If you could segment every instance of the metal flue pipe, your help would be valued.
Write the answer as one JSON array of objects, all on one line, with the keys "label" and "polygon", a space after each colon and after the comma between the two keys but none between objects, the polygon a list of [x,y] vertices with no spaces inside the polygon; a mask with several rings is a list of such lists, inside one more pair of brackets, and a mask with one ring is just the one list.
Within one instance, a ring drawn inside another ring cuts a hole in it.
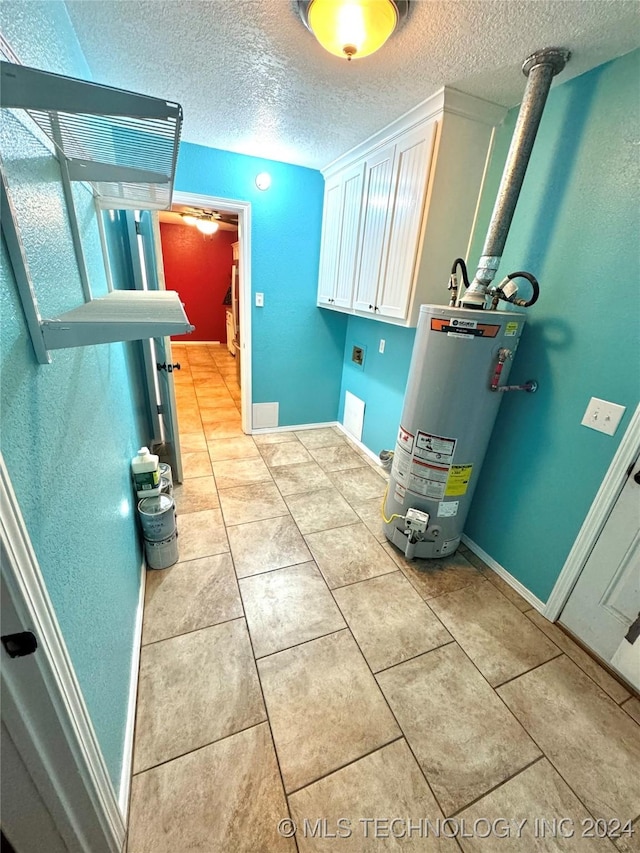
[{"label": "metal flue pipe", "polygon": [[562,48],[548,48],[528,56],[521,68],[528,79],[512,140],[482,253],[474,279],[462,300],[462,307],[483,309],[487,290],[497,271],[522,185],[553,77],[561,71],[570,57],[570,51]]}]

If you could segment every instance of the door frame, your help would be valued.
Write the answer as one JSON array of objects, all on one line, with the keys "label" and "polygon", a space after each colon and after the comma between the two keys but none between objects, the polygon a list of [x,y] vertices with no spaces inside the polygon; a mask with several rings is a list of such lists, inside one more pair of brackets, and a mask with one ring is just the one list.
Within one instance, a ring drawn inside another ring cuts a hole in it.
[{"label": "door frame", "polygon": [[11,658],[1,646],[2,720],[37,790],[50,813],[56,828],[69,850],[96,853],[115,853],[122,849],[125,836],[125,822],[69,655],[3,458],[0,453],[0,526],[1,576],[4,589],[3,607],[11,622],[35,633],[38,650],[27,659]]},{"label": "door frame", "polygon": [[631,468],[640,453],[640,404],[638,404],[629,424],[567,558],[542,612],[549,621],[554,622],[558,619],[584,567],[621,492]]},{"label": "door frame", "polygon": [[[191,193],[174,190],[173,203],[213,209],[238,214],[239,259],[241,280],[239,315],[239,322],[241,345],[241,411],[243,433],[252,434],[252,401],[251,368],[252,343],[251,334],[252,289],[251,278],[251,203],[219,197]],[[158,257],[162,257],[161,246]]]}]

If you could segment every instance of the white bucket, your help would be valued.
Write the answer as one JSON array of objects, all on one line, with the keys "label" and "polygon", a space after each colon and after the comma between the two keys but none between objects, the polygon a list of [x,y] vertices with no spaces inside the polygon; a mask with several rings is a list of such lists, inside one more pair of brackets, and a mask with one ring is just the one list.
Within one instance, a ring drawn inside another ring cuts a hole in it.
[{"label": "white bucket", "polygon": [[165,569],[173,565],[178,561],[179,557],[177,537],[177,531],[169,538],[162,541],[153,541],[145,540],[145,549],[147,564],[148,568],[156,570],[161,569]]},{"label": "white bucket", "polygon": [[138,505],[138,511],[145,540],[159,542],[168,540],[176,531],[175,507],[173,498],[165,494],[161,494],[156,497],[143,498]]}]

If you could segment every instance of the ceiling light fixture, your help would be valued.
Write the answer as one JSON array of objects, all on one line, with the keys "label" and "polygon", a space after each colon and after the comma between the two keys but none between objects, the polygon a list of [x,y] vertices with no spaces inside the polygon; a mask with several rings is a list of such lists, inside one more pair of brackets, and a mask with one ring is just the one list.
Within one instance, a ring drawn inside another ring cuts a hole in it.
[{"label": "ceiling light fixture", "polygon": [[192,226],[197,224],[198,218],[192,214],[181,214],[183,222],[188,225]]},{"label": "ceiling light fixture", "polygon": [[205,235],[211,235],[217,232],[219,228],[219,224],[215,220],[207,218],[202,218],[197,220],[196,227],[199,231]]},{"label": "ceiling light fixture", "polygon": [[325,49],[335,55],[349,60],[362,58],[371,54],[381,48],[407,14],[410,0],[298,0],[298,9],[303,22]]}]

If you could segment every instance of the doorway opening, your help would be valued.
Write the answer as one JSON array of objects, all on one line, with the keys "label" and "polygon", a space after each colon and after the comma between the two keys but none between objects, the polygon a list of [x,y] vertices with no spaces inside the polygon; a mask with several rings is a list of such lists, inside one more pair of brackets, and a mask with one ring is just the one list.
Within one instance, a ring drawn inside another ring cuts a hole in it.
[{"label": "doorway opening", "polygon": [[[154,223],[154,244],[160,287],[177,291],[185,305],[190,320],[197,328],[191,336],[171,338],[167,363],[181,366],[165,376],[173,387],[170,396],[177,455],[184,453],[188,477],[201,464],[206,469],[207,442],[251,433],[251,333],[250,296],[251,292],[250,203],[227,199],[174,192],[174,203],[170,211],[160,213]],[[182,478],[182,459],[177,459],[177,466]]]},{"label": "doorway opening", "polygon": [[237,213],[207,206],[176,203],[171,210],[159,212],[160,247],[166,288],[178,292],[195,331],[190,335],[171,337],[172,359],[181,369],[174,368],[175,396],[184,476],[197,476],[199,470],[208,468],[207,441],[242,436],[242,424],[240,312],[240,252]]}]

